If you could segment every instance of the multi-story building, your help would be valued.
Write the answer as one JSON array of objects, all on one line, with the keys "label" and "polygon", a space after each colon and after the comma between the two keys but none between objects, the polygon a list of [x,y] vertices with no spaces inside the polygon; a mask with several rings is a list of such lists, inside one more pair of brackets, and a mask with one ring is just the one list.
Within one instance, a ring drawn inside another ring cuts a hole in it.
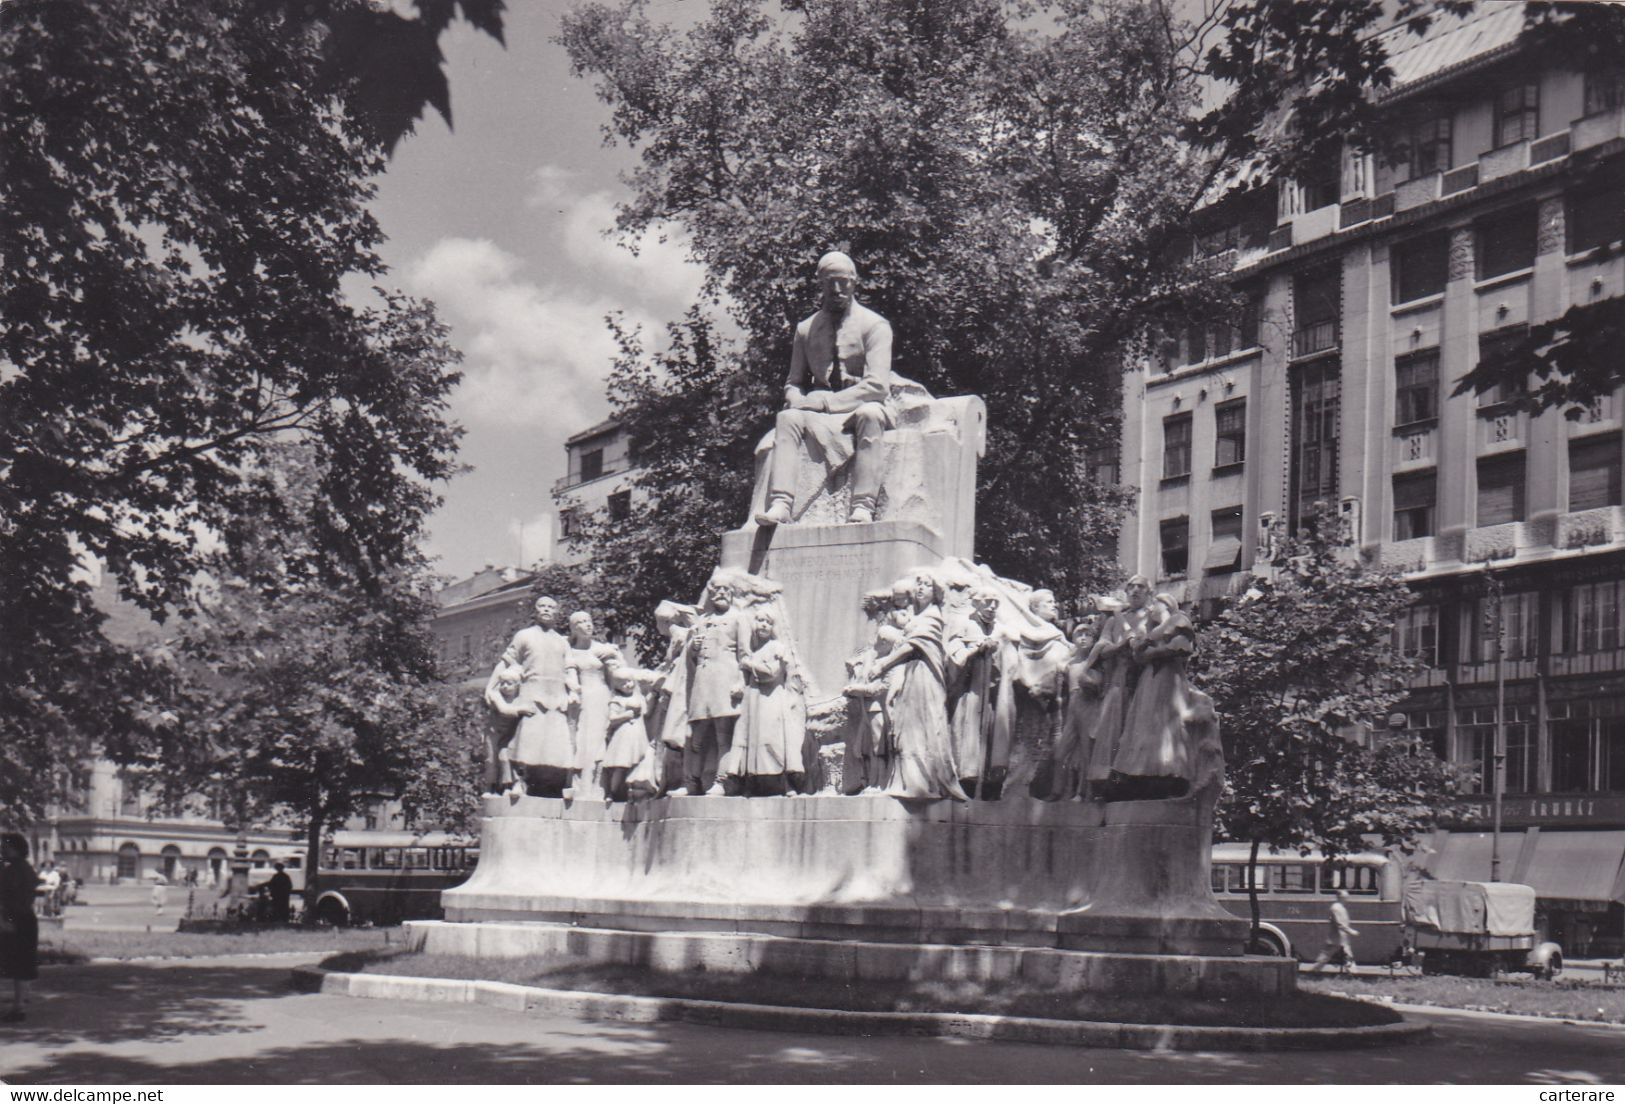
[{"label": "multi-story building", "polygon": [[553,485],[553,496],[559,507],[553,543],[558,563],[569,565],[579,564],[587,558],[584,551],[572,547],[570,540],[579,530],[581,519],[599,510],[606,510],[612,517],[625,516],[632,507],[631,473],[638,467],[630,436],[618,420],[611,418],[574,435],[566,441],[567,473]]},{"label": "multi-story building", "polygon": [[[1316,181],[1261,183],[1206,211],[1197,245],[1233,264],[1235,285],[1250,306],[1232,324],[1191,329],[1173,354],[1126,381],[1122,480],[1138,489],[1137,516],[1122,533],[1122,564],[1207,607],[1240,588],[1272,523],[1295,525],[1316,502],[1337,502],[1364,557],[1405,571],[1417,597],[1395,632],[1401,646],[1428,663],[1403,709],[1403,725],[1454,761],[1476,767],[1486,796],[1492,785],[1497,692],[1493,585],[1500,584],[1506,752],[1501,878],[1535,885],[1549,932],[1571,950],[1620,952],[1625,927],[1625,497],[1621,494],[1625,392],[1604,396],[1575,419],[1556,409],[1533,417],[1513,410],[1504,394],[1453,395],[1456,382],[1494,348],[1577,306],[1625,293],[1625,61],[1540,61],[1524,37],[1521,5],[1486,5],[1466,18],[1441,17],[1423,37],[1390,31],[1395,84],[1382,101],[1405,149],[1398,157],[1347,154]],[[1439,877],[1490,877],[1489,796],[1431,843],[1430,870]]]},{"label": "multi-story building", "polygon": [[430,626],[443,669],[469,690],[482,690],[495,663],[517,629],[524,625],[530,608],[530,585],[536,575],[518,569],[488,566],[469,578],[449,585],[435,594],[439,610]]}]

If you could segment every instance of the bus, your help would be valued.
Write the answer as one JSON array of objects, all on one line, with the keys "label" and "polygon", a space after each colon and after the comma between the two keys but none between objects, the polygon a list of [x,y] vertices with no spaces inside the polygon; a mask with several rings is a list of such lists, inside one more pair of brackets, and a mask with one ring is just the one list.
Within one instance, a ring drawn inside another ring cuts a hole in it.
[{"label": "bus", "polygon": [[[1270,854],[1262,847],[1256,864],[1261,928],[1254,946],[1259,952],[1311,961],[1319,954],[1327,939],[1330,907],[1337,889],[1348,890],[1350,923],[1360,933],[1350,939],[1357,963],[1386,965],[1404,958],[1405,936],[1403,894],[1404,868],[1400,859],[1376,852],[1348,854],[1329,860],[1320,852]],[[1213,845],[1211,875],[1213,892],[1223,907],[1235,915],[1250,921],[1249,866],[1250,843],[1225,843]]]},{"label": "bus", "polygon": [[439,893],[468,879],[479,859],[476,841],[442,832],[427,832],[339,830],[321,850],[316,901],[306,901],[306,908],[314,908],[317,921],[336,926],[363,924],[392,925],[408,919],[440,919],[443,915]]}]

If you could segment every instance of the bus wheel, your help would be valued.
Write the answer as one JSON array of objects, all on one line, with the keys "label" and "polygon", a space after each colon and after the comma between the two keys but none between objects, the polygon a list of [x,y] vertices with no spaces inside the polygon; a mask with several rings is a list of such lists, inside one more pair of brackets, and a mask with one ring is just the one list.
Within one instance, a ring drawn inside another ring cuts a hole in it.
[{"label": "bus wheel", "polygon": [[344,927],[349,925],[349,916],[348,911],[341,902],[333,898],[327,898],[319,903],[317,907],[317,919],[319,923],[335,927]]},{"label": "bus wheel", "polygon": [[1282,940],[1273,933],[1266,931],[1260,931],[1251,938],[1247,949],[1248,953],[1273,957],[1288,957],[1288,951]]}]

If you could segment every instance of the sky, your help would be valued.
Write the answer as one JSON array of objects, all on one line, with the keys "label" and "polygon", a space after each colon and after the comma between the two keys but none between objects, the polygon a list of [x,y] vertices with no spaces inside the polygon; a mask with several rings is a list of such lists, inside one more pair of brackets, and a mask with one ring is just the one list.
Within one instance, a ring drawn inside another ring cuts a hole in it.
[{"label": "sky", "polygon": [[[442,39],[451,91],[453,128],[431,113],[397,149],[371,206],[389,239],[381,252],[392,270],[384,282],[433,301],[463,357],[464,379],[452,398],[452,417],[465,427],[460,460],[471,469],[441,488],[445,503],[431,518],[427,549],[442,574],[461,579],[488,564],[526,566],[548,555],[552,526],[552,485],[565,471],[564,439],[608,415],[603,385],[616,350],[603,318],[614,310],[655,337],[695,299],[702,277],[679,240],[648,239],[635,256],[602,235],[614,221],[615,203],[629,194],[617,177],[636,157],[623,146],[605,148],[600,128],[609,116],[588,81],[571,77],[566,52],[551,41],[571,0],[525,0],[510,4],[505,20],[506,47],[459,22]],[[679,0],[650,5],[678,15]]]}]

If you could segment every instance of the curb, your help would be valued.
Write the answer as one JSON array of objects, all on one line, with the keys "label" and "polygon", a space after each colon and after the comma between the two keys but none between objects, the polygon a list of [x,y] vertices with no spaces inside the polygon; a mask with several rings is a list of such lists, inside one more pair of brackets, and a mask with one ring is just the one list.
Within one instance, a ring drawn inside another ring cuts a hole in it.
[{"label": "curb", "polygon": [[1432,1036],[1430,1025],[1409,1023],[1348,1028],[1263,1028],[1124,1024],[961,1013],[907,1012],[859,1012],[745,1004],[693,999],[602,994],[549,989],[497,982],[329,972],[315,967],[295,967],[289,982],[298,991],[375,999],[484,1004],[513,1011],[549,1013],[591,1021],[634,1022],[680,1021],[711,1026],[842,1035],[917,1035],[1137,1050],[1209,1050],[1254,1051],[1355,1049],[1417,1043]]}]

